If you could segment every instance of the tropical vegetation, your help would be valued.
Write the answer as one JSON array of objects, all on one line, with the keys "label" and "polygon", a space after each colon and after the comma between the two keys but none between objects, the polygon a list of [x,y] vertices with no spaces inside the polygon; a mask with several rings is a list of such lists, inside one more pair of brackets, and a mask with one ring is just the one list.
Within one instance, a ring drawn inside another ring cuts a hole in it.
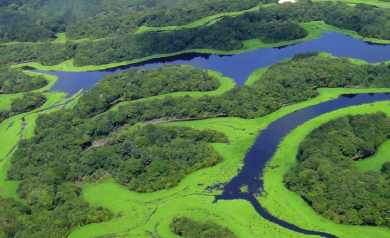
[{"label": "tropical vegetation", "polygon": [[327,122],[311,132],[300,145],[298,153],[299,164],[285,174],[283,181],[288,189],[297,193],[308,202],[316,212],[336,223],[356,225],[379,225],[389,226],[390,213],[389,161],[383,164],[381,172],[371,171],[360,173],[353,161],[374,154],[379,145],[390,138],[390,120],[385,113],[376,113],[351,116],[347,116]]}]

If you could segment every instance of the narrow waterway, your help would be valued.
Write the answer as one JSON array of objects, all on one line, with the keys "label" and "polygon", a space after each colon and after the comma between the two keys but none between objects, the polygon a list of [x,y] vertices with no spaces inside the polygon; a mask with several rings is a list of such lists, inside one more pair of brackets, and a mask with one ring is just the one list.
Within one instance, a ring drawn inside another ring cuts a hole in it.
[{"label": "narrow waterway", "polygon": [[118,67],[100,71],[84,72],[41,71],[35,70],[32,71],[49,73],[59,77],[58,81],[53,85],[49,92],[53,91],[64,92],[70,96],[76,93],[81,89],[87,90],[96,84],[102,78],[106,75],[111,75],[123,71],[123,70],[136,68],[141,69],[151,69],[162,65],[171,64],[187,65],[220,72],[226,77],[234,79],[238,86],[244,84],[250,74],[260,68],[269,66],[295,54],[313,51],[326,52],[330,53],[335,56],[355,58],[364,60],[370,63],[375,63],[385,61],[390,61],[390,45],[382,45],[370,44],[352,37],[337,33],[324,33],[323,37],[309,41],[302,42],[297,44],[278,48],[263,48],[248,52],[229,56],[225,56],[205,54],[198,54],[192,53],[146,61],[141,63]]},{"label": "narrow waterway", "polygon": [[[365,94],[343,95],[336,99],[308,107],[289,114],[273,122],[264,130],[260,134],[256,139],[253,146],[248,151],[244,159],[244,165],[238,175],[225,185],[223,194],[216,197],[216,201],[221,199],[225,200],[240,199],[248,200],[262,217],[285,228],[298,232],[310,235],[320,235],[324,237],[332,238],[337,236],[329,234],[302,229],[285,221],[279,219],[269,214],[255,198],[254,193],[258,193],[263,187],[263,181],[259,179],[268,162],[273,156],[278,148],[278,146],[286,135],[293,130],[304,123],[323,114],[347,107],[382,101],[390,100],[390,94],[386,93],[379,93],[377,94]],[[239,188],[244,185],[248,185],[248,193],[241,193]]]}]

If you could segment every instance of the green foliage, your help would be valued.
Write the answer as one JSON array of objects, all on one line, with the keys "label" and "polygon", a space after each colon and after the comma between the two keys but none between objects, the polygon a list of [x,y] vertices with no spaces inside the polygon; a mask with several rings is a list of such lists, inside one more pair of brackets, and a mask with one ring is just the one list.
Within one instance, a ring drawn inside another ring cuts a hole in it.
[{"label": "green foliage", "polygon": [[[33,77],[23,73],[20,69],[13,69],[5,65],[0,65],[0,93],[9,94],[13,93],[26,92],[43,87],[47,85],[47,81],[43,76]],[[3,57],[9,57],[8,56]]]},{"label": "green foliage", "polygon": [[374,171],[359,172],[353,161],[355,159],[374,154],[378,146],[390,137],[390,120],[385,113],[369,114],[343,117],[324,124],[310,133],[300,145],[298,154],[299,162],[298,166],[285,174],[283,181],[288,189],[297,193],[307,201],[317,213],[337,223],[356,225],[382,225],[389,226],[390,212],[389,208],[390,204],[390,178],[387,173],[389,167],[388,162],[383,165],[382,174]]},{"label": "green foliage", "polygon": [[319,2],[315,3],[307,2],[301,2],[294,4],[284,4],[260,9],[260,11],[247,13],[234,17],[226,17],[211,25],[165,32],[148,32],[132,35],[126,34],[97,41],[86,41],[79,43],[52,44],[48,43],[42,44],[12,44],[0,48],[0,63],[15,62],[36,61],[44,65],[53,65],[74,58],[75,66],[98,65],[134,60],[157,54],[164,54],[194,49],[208,49],[229,51],[240,49],[243,45],[242,41],[250,39],[259,39],[266,43],[271,43],[304,38],[307,34],[306,30],[301,27],[296,23],[300,23],[323,20],[327,24],[343,29],[357,31],[359,35],[370,38],[385,39],[390,39],[390,33],[387,18],[388,20],[390,12],[364,5],[358,4],[354,7],[349,6],[345,3]]},{"label": "green foliage", "polygon": [[170,225],[170,230],[176,234],[183,237],[188,238],[236,238],[237,236],[231,231],[227,228],[221,226],[214,222],[209,220],[205,222],[198,222],[186,217],[180,215],[175,217]]},{"label": "green foliage", "polygon": [[[70,234],[70,229],[76,227],[86,225],[90,223],[106,221],[112,218],[113,214],[109,211],[101,207],[93,207],[79,198],[80,190],[72,183],[66,183],[48,186],[48,184],[34,184],[35,186],[30,189],[31,193],[27,196],[26,205],[20,203],[11,198],[2,198],[0,195],[0,233],[1,237],[65,237]],[[49,177],[55,176],[55,171],[58,175],[62,172],[51,169]]]},{"label": "green foliage", "polygon": [[90,117],[94,115],[105,111],[118,102],[123,101],[130,101],[148,97],[176,92],[195,91],[211,91],[217,89],[219,83],[216,77],[210,76],[207,71],[197,68],[173,65],[169,65],[150,70],[130,70],[110,76],[106,76],[96,85],[91,89],[84,93],[78,101],[74,109],[80,118]]},{"label": "green foliage", "polygon": [[[118,182],[122,184],[128,185],[129,189],[139,192],[148,192],[175,187],[182,178],[195,171],[203,168],[210,167],[218,163],[222,160],[221,156],[216,152],[214,152],[212,147],[206,144],[209,142],[225,142],[225,135],[216,131],[206,130],[201,132],[190,128],[182,127],[157,127],[153,125],[148,125],[133,133],[123,135],[101,147],[94,147],[90,151],[83,153],[79,163],[72,164],[71,169],[74,179],[79,179],[83,175],[92,175],[96,172],[96,168],[109,173]],[[72,179],[68,174],[68,179]]]},{"label": "green foliage", "polygon": [[155,26],[184,25],[202,18],[220,13],[244,10],[255,7],[259,2],[259,0],[242,0],[238,2],[234,0],[163,0],[156,1],[154,0],[98,0],[94,1],[84,0],[71,0],[59,1],[51,0],[37,1],[3,1],[0,5],[0,42],[20,41],[23,42],[49,41],[55,38],[55,33],[62,32],[66,32],[69,39],[94,38],[102,38],[110,36],[116,36],[124,34],[133,33],[142,25]]},{"label": "green foliage", "polygon": [[19,114],[33,110],[39,107],[46,101],[46,97],[41,93],[25,93],[22,98],[17,98],[12,101],[11,106],[11,112],[14,114]]},{"label": "green foliage", "polygon": [[0,110],[0,123],[4,120],[12,116],[26,112],[31,111],[39,107],[44,103],[46,102],[46,97],[41,93],[25,93],[22,98],[17,98],[12,101],[11,106],[11,110]]}]

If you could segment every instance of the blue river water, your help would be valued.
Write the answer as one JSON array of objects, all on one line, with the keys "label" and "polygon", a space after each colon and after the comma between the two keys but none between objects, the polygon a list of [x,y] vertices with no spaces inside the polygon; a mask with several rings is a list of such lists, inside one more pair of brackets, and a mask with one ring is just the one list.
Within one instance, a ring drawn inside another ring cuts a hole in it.
[{"label": "blue river water", "polygon": [[228,56],[224,56],[213,54],[201,54],[189,53],[171,57],[146,61],[141,63],[118,67],[107,70],[87,72],[77,72],[45,71],[33,70],[31,71],[49,73],[59,77],[58,81],[53,85],[49,92],[55,91],[68,93],[68,97],[82,89],[87,90],[93,86],[102,78],[106,75],[111,75],[127,69],[139,68],[140,69],[151,69],[162,65],[169,64],[189,65],[201,68],[220,72],[226,77],[233,78],[238,85],[243,85],[250,74],[260,68],[269,66],[295,54],[314,51],[325,52],[330,53],[335,56],[361,59],[371,63],[375,63],[385,61],[390,61],[390,45],[370,44],[352,37],[337,33],[324,33],[322,37],[314,40],[302,42],[294,45],[276,48],[262,48],[249,52]]}]

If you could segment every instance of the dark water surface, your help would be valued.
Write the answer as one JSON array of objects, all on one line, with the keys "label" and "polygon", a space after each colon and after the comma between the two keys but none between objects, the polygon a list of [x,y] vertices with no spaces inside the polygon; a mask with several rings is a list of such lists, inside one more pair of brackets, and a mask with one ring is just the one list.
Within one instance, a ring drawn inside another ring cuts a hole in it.
[{"label": "dark water surface", "polygon": [[219,71],[225,76],[234,79],[238,86],[244,84],[250,74],[260,68],[269,66],[295,54],[313,51],[327,52],[339,57],[347,57],[361,59],[371,63],[386,61],[390,61],[390,45],[386,45],[370,44],[352,37],[337,33],[324,33],[323,37],[309,41],[302,42],[297,44],[278,48],[263,48],[248,52],[230,56],[221,56],[217,55],[189,53],[171,57],[151,60],[140,63],[99,71],[85,72],[78,72],[44,71],[32,70],[36,72],[44,72],[59,76],[58,80],[49,91],[67,92],[69,97],[82,89],[87,90],[93,86],[105,75],[109,75],[123,71],[123,70],[136,68],[143,69],[150,69],[155,68],[161,65],[172,64],[189,65],[209,70]]},{"label": "dark water surface", "polygon": [[[101,71],[86,72],[34,71],[48,73],[58,76],[58,80],[49,91],[67,92],[69,97],[82,89],[87,90],[96,84],[102,77],[120,72],[127,69],[150,69],[167,64],[174,64],[187,65],[221,72],[225,76],[234,79],[238,85],[244,84],[250,74],[260,68],[269,66],[295,54],[313,51],[328,52],[335,56],[361,59],[371,63],[390,61],[390,45],[381,45],[371,44],[337,33],[324,33],[323,37],[293,45],[279,48],[267,48],[230,56],[224,56],[205,54],[184,54],[177,56],[151,60],[141,63],[124,66]],[[305,230],[274,217],[267,212],[255,198],[254,193],[258,193],[263,186],[263,181],[258,179],[265,167],[268,160],[272,158],[283,138],[293,129],[307,121],[323,114],[345,107],[378,101],[390,100],[390,94],[359,94],[357,95],[345,95],[331,101],[308,107],[287,115],[271,123],[256,139],[254,144],[247,153],[244,160],[244,166],[237,176],[225,185],[223,195],[216,196],[216,200],[244,199],[249,201],[260,215],[270,221],[288,229],[298,232],[311,235],[318,235],[326,237],[337,237],[330,234]],[[244,185],[248,185],[249,192],[244,194],[240,192],[239,188]]]},{"label": "dark water surface", "polygon": [[[282,140],[288,133],[304,123],[323,114],[342,108],[380,101],[390,100],[390,93],[382,93],[380,94],[365,94],[343,95],[336,99],[308,107],[289,114],[271,123],[266,129],[262,130],[260,134],[256,139],[253,145],[246,154],[244,161],[244,165],[238,175],[225,185],[223,194],[216,197],[216,201],[220,199],[226,200],[239,199],[244,199],[249,201],[254,207],[257,212],[264,218],[281,226],[297,232],[312,235],[320,235],[326,237],[336,237],[336,236],[324,233],[305,230],[270,215],[255,198],[254,193],[258,193],[263,187],[263,181],[259,179],[268,162],[273,156]],[[248,185],[248,194],[240,193],[240,188],[244,185]]]}]

